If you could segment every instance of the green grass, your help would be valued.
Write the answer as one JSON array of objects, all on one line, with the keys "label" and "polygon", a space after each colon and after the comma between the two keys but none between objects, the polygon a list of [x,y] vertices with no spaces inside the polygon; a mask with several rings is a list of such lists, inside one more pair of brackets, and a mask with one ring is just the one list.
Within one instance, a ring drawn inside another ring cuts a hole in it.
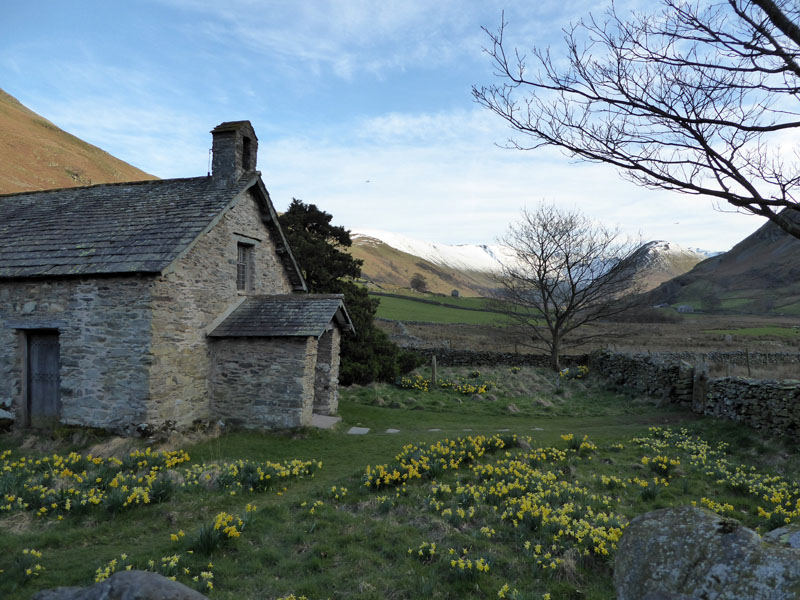
[{"label": "green grass", "polygon": [[485,311],[463,310],[455,308],[419,302],[411,298],[378,297],[380,301],[377,314],[380,318],[403,321],[416,321],[436,323],[462,323],[480,325],[498,325],[507,322],[506,317],[497,313]]},{"label": "green grass", "polygon": [[750,298],[725,298],[721,300],[721,308],[724,310],[728,310],[741,309],[751,304],[754,301]]},{"label": "green grass", "polygon": [[[447,295],[439,295],[428,293],[421,293],[413,291],[405,291],[397,294],[409,299],[414,299],[425,300],[467,309],[473,309],[488,310],[491,301],[487,298],[462,296],[454,297]],[[375,297],[381,297],[377,293]]]},{"label": "green grass", "polygon": [[[762,497],[780,486],[788,507],[798,499],[796,448],[775,443],[743,427],[653,406],[652,401],[603,389],[593,378],[558,382],[549,372],[530,370],[441,370],[442,377],[496,382],[486,393],[469,395],[440,390],[426,392],[382,384],[342,390],[340,408],[344,422],[334,431],[304,430],[275,433],[232,433],[186,447],[192,461],[170,469],[178,473],[190,463],[209,475],[209,484],[178,489],[168,502],[134,506],[113,515],[101,505],[82,514],[60,510],[39,518],[21,508],[0,513],[0,598],[27,600],[36,590],[63,585],[86,585],[115,558],[119,569],[128,564],[173,574],[181,581],[205,590],[202,572],[213,573],[211,599],[276,599],[292,593],[310,598],[495,598],[506,583],[520,598],[539,599],[548,591],[553,600],[613,598],[612,574],[614,529],[638,514],[661,507],[710,500],[716,509],[762,531],[786,517]],[[523,512],[517,525],[501,515],[517,500],[503,493],[489,492],[509,485],[502,472],[515,459],[514,471],[537,503],[564,512],[564,518],[592,522],[590,514],[614,513],[610,524],[593,524],[609,554],[598,553],[574,538],[556,541],[554,525]],[[211,465],[238,460],[285,462],[295,459],[323,462],[312,476],[284,478],[265,493],[210,484],[223,479]],[[23,455],[41,459],[82,444],[76,435],[57,442],[43,436],[20,451],[21,438],[0,435],[0,451],[12,450],[0,463],[16,464],[0,476],[0,502],[21,483],[7,479]],[[238,529],[240,537],[223,540],[210,556],[191,550],[202,526],[210,527],[220,511],[246,518],[250,502],[258,507]],[[468,448],[485,447],[453,463],[458,438],[484,435],[487,440],[469,442]],[[458,559],[488,561],[489,573],[450,566]],[[650,464],[663,455],[675,462],[666,474]],[[547,560],[535,545],[553,549],[554,568],[537,564]],[[352,425],[371,428],[367,436],[346,435]],[[40,575],[25,577],[24,568],[43,565]],[[162,566],[162,557],[179,556],[177,566]],[[31,468],[40,474],[54,471],[47,462]],[[41,559],[22,554],[25,548],[43,552]],[[376,484],[375,470],[388,473],[384,482]],[[758,473],[783,476],[775,481],[758,477]],[[187,534],[173,542],[169,536],[182,530]],[[691,456],[707,455],[704,465]],[[494,474],[480,469],[493,464]],[[759,506],[771,516],[759,516]]]},{"label": "green grass", "polygon": [[703,331],[706,333],[747,337],[768,337],[793,338],[800,335],[800,330],[790,327],[765,326],[758,327],[734,329],[713,329]]},{"label": "green grass", "polygon": [[800,314],[800,301],[784,305],[775,308],[774,312],[797,315]]}]

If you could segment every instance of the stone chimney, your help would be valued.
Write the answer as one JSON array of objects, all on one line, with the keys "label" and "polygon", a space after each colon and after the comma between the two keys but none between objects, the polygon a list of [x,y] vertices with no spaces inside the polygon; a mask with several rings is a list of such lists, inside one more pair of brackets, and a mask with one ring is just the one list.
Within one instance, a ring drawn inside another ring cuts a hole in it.
[{"label": "stone chimney", "polygon": [[258,141],[250,122],[246,121],[223,122],[211,131],[213,140],[212,147],[212,177],[231,185],[239,180],[243,174],[256,171]]}]

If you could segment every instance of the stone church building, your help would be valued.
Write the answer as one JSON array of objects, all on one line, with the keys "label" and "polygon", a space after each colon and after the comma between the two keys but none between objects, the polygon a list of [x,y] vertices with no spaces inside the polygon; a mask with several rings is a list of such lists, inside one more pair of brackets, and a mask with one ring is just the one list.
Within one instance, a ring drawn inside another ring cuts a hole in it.
[{"label": "stone church building", "polygon": [[313,413],[328,415],[336,413],[340,337],[353,327],[340,295],[311,295],[279,225],[276,212],[256,166],[257,139],[249,121],[224,122],[213,130],[213,173],[205,177],[110,184],[0,196],[0,404],[10,405],[17,424],[25,426],[59,422],[133,433],[137,428],[188,427],[195,421],[218,420],[248,428],[282,428],[309,425]]}]

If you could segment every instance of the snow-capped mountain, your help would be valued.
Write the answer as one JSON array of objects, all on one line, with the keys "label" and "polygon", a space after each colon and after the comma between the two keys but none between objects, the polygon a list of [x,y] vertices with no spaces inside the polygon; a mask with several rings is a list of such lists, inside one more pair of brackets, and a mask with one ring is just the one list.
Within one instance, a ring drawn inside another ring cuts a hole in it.
[{"label": "snow-capped mountain", "polygon": [[351,231],[351,237],[354,243],[363,246],[380,242],[405,253],[419,257],[434,264],[461,270],[495,273],[500,271],[503,263],[508,263],[512,258],[512,253],[505,247],[498,245],[449,245],[425,241],[382,230],[364,229]]},{"label": "snow-capped mountain", "polygon": [[646,242],[638,250],[639,257],[637,269],[641,275],[646,289],[651,289],[666,281],[690,271],[695,265],[709,257],[707,254],[699,252],[695,249],[686,248],[674,243],[661,240]]},{"label": "snow-capped mountain", "polygon": [[[364,261],[362,272],[364,277],[380,287],[393,288],[407,288],[414,274],[419,273],[425,278],[431,291],[445,293],[457,289],[462,293],[484,295],[497,284],[493,277],[502,271],[502,266],[515,263],[514,254],[506,247],[499,245],[450,245],[420,240],[387,231],[370,229],[358,229],[350,232],[353,241],[352,254]],[[645,287],[649,289],[688,271],[708,256],[704,254],[667,241],[652,241],[642,245],[640,249],[639,267]]]},{"label": "snow-capped mountain", "polygon": [[639,251],[650,257],[652,261],[663,263],[673,263],[676,261],[692,261],[696,263],[716,254],[714,253],[693,248],[687,248],[674,243],[661,240],[655,240],[643,244]]}]

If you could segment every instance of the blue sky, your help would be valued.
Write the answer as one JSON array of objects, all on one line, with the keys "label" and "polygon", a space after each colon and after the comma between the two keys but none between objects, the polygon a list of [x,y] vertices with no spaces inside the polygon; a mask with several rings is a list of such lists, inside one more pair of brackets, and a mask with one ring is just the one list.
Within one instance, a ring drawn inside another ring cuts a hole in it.
[{"label": "blue sky", "polygon": [[496,29],[504,9],[510,35],[523,49],[535,45],[560,47],[561,29],[600,6],[596,1],[574,0],[506,1],[329,1],[279,2],[248,0],[75,1],[5,2],[0,29],[0,87],[64,129],[159,177],[190,177],[207,173],[210,130],[221,121],[250,119],[259,138],[259,167],[277,210],[284,210],[294,196],[334,214],[334,221],[351,229],[372,227],[443,244],[494,243],[523,208],[544,201],[574,208],[634,235],[712,250],[725,250],[760,226],[761,219],[714,210],[711,200],[643,190],[621,180],[611,167],[576,163],[552,149],[522,152],[498,148],[511,133],[499,118],[472,102],[471,85],[493,83],[491,64],[481,48],[488,41],[480,26]]}]

